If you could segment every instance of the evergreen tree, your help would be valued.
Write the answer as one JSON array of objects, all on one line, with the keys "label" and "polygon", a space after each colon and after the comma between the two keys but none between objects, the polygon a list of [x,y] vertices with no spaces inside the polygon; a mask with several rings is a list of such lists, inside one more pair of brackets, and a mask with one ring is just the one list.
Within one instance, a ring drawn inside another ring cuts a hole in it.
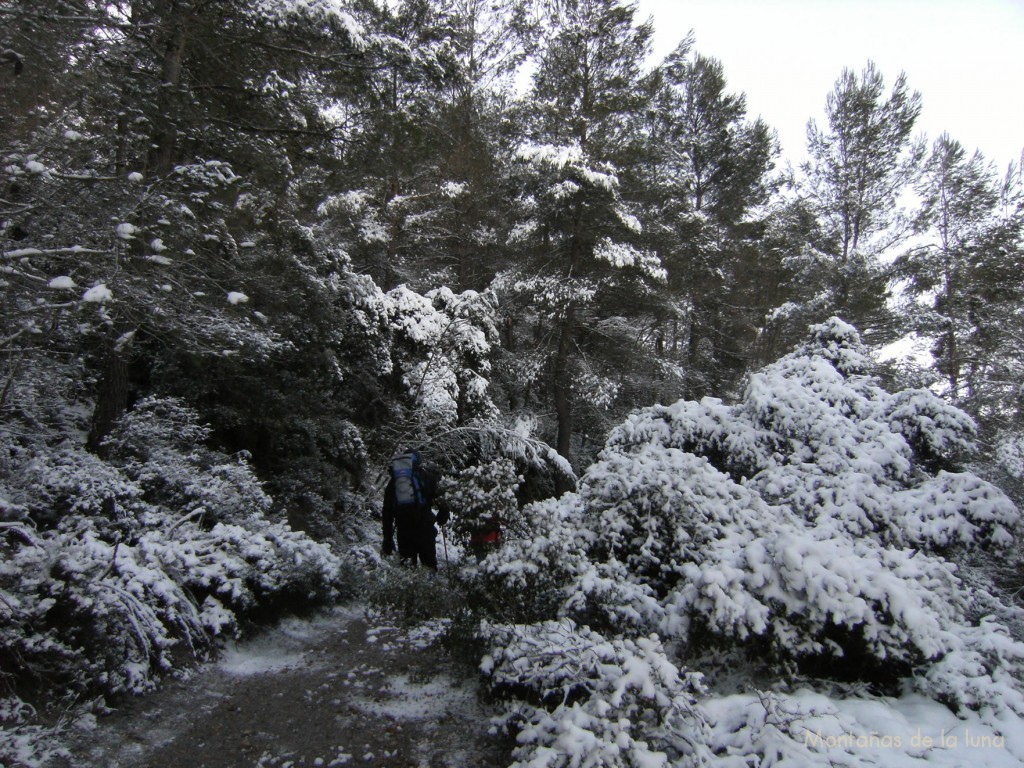
[{"label": "evergreen tree", "polygon": [[[6,286],[4,332],[8,379],[6,404],[16,401],[25,359],[58,355],[80,367],[80,383],[93,385],[90,445],[96,450],[133,399],[155,389],[192,392],[203,399],[207,418],[237,394],[217,389],[276,370],[269,360],[324,337],[308,313],[311,289],[328,293],[306,277],[339,270],[338,254],[314,246],[297,220],[306,216],[311,176],[296,167],[316,168],[334,161],[338,126],[324,106],[329,84],[339,87],[352,78],[342,65],[358,57],[365,44],[360,26],[346,12],[309,5],[303,13],[283,4],[136,1],[123,4],[83,4],[73,23],[41,6],[19,9],[24,24],[40,38],[67,41],[57,57],[44,63],[54,73],[40,80],[14,80],[11,97],[36,116],[3,134],[8,204],[0,247],[21,266]],[[337,58],[342,73],[331,80],[312,66],[325,58]],[[236,423],[229,424],[245,448],[260,442]],[[270,376],[252,392],[274,400]],[[29,92],[45,79],[47,89]]]},{"label": "evergreen tree", "polygon": [[449,222],[438,212],[458,197],[462,189],[444,176],[441,166],[446,147],[442,141],[448,92],[461,77],[457,59],[459,18],[452,3],[432,3],[425,0],[405,0],[397,4],[372,3],[366,23],[376,31],[365,52],[363,75],[358,88],[345,94],[344,109],[348,119],[344,163],[327,188],[323,205],[326,232],[353,260],[354,264],[387,289],[406,282],[425,289],[447,281],[440,252],[450,246]]},{"label": "evergreen tree", "polygon": [[[907,253],[899,263],[909,282],[909,294],[919,301],[911,306],[916,332],[934,337],[933,355],[935,372],[940,376],[952,401],[968,409],[985,423],[1002,422],[1019,409],[1015,382],[1021,369],[1017,341],[1022,330],[1017,311],[1024,296],[1019,276],[1023,265],[1021,247],[1024,234],[1019,176],[1014,165],[1003,180],[978,151],[969,157],[960,143],[943,133],[935,142],[916,189],[924,201],[920,223],[927,233],[929,241]],[[925,308],[919,302],[930,300]]]},{"label": "evergreen tree", "polygon": [[761,212],[775,186],[770,174],[778,148],[772,132],[762,120],[747,121],[745,97],[727,93],[722,63],[692,52],[692,39],[687,37],[663,63],[661,71],[663,80],[652,115],[650,159],[646,176],[648,229],[669,272],[669,305],[663,337],[668,337],[668,352],[684,366],[686,392],[695,398],[710,392],[721,393],[747,369],[747,355],[765,309],[758,292],[766,280],[762,266],[760,241],[765,231]]},{"label": "evergreen tree", "polygon": [[818,220],[799,262],[794,262],[804,322],[837,313],[857,325],[869,341],[890,337],[894,329],[886,310],[888,275],[880,257],[891,252],[909,236],[911,221],[900,206],[900,197],[916,175],[925,148],[922,141],[912,141],[911,133],[921,109],[921,94],[910,91],[902,72],[887,95],[883,75],[870,60],[860,74],[845,68],[826,100],[826,128],[811,120],[807,128],[809,160],[804,166],[798,193],[805,198]]},{"label": "evergreen tree", "polygon": [[612,0],[586,0],[565,8],[539,60],[532,93],[532,140],[518,151],[516,223],[508,239],[516,265],[499,277],[499,284],[519,315],[532,323],[534,356],[528,357],[520,379],[554,406],[556,448],[563,457],[572,458],[578,400],[606,406],[616,399],[616,366],[628,367],[629,347],[610,350],[601,343],[603,334],[619,334],[624,314],[648,303],[649,283],[665,279],[658,257],[642,246],[640,221],[626,196],[620,172],[633,163],[637,140],[629,128],[629,117],[649,102],[654,80],[642,70],[651,35],[650,22],[634,27],[635,7]]},{"label": "evergreen tree", "polygon": [[506,224],[507,169],[512,135],[519,127],[513,114],[515,74],[537,43],[540,27],[533,0],[458,0],[454,4],[457,22],[455,39],[458,76],[452,80],[446,96],[442,127],[438,142],[440,152],[439,165],[443,203],[438,216],[443,223],[440,258],[448,266],[449,284],[464,289],[479,289],[489,284],[498,268],[502,250],[498,234]]}]

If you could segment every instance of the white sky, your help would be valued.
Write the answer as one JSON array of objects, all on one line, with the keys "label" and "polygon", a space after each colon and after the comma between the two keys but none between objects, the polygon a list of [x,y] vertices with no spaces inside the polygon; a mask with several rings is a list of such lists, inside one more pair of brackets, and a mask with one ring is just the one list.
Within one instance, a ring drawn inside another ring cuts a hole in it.
[{"label": "white sky", "polygon": [[805,125],[812,116],[823,125],[825,99],[845,65],[860,72],[869,58],[875,61],[890,87],[901,70],[906,72],[910,88],[923,94],[923,111],[916,130],[927,134],[930,141],[946,130],[970,151],[978,148],[1002,170],[1024,150],[1024,0],[638,0],[638,23],[653,15],[655,27],[654,54],[659,61],[693,28],[698,52],[722,61],[730,92],[746,92],[749,116],[761,115],[778,132],[784,158],[796,163],[805,156]]}]

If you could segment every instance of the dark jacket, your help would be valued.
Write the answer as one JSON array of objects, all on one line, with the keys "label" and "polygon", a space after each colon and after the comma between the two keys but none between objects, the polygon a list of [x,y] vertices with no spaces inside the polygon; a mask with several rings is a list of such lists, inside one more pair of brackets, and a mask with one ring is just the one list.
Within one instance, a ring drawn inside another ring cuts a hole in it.
[{"label": "dark jacket", "polygon": [[425,565],[436,568],[435,538],[436,534],[435,521],[444,524],[448,519],[448,512],[442,505],[435,517],[432,508],[437,498],[437,475],[421,466],[417,466],[414,471],[424,498],[424,504],[399,509],[397,504],[394,478],[390,479],[384,493],[382,522],[383,530],[382,553],[387,556],[395,551],[395,536],[397,532],[398,552],[401,557],[415,562],[419,560]]}]

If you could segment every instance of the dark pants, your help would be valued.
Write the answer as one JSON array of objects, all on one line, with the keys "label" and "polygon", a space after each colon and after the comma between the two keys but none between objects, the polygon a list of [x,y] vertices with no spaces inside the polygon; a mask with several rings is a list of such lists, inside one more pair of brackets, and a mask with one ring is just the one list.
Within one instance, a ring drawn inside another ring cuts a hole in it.
[{"label": "dark pants", "polygon": [[430,510],[413,510],[409,511],[399,511],[396,516],[397,547],[400,557],[414,567],[418,562],[429,568],[437,570],[436,550],[435,546],[436,530],[434,523],[435,518]]}]

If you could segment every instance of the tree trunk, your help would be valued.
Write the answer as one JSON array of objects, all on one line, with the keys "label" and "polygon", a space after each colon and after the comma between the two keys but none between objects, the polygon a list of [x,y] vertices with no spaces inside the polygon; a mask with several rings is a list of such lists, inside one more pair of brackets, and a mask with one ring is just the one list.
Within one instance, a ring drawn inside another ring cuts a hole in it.
[{"label": "tree trunk", "polygon": [[950,317],[947,335],[948,379],[950,387],[950,392],[954,403],[959,402],[959,391],[960,387],[959,372],[960,361],[959,360],[959,351],[956,336],[956,329],[954,321]]},{"label": "tree trunk", "polygon": [[[954,271],[948,267],[945,271],[943,292],[945,300],[945,313],[947,317],[948,328],[947,333],[948,378],[952,398],[954,403],[958,402],[960,384],[959,377],[960,369],[959,351],[956,336],[956,298],[955,293],[956,289]],[[948,265],[951,258],[947,238],[943,235],[943,255]],[[944,230],[946,225],[944,220],[943,224]],[[945,220],[945,206],[943,212]]]},{"label": "tree trunk", "polygon": [[401,228],[400,218],[397,209],[393,214],[389,213],[388,208],[391,201],[398,196],[401,189],[397,171],[391,177],[385,198],[382,213],[383,220],[388,222],[388,236],[386,246],[386,255],[383,267],[381,281],[388,290],[399,283],[399,273],[395,266],[398,261],[398,251]]},{"label": "tree trunk", "polygon": [[92,422],[86,445],[88,450],[97,454],[102,454],[102,442],[111,432],[115,424],[126,412],[128,400],[128,364],[118,351],[111,350],[106,369],[98,384]]},{"label": "tree trunk", "polygon": [[699,358],[700,335],[697,328],[695,317],[690,324],[687,345],[687,360],[684,392],[687,399],[694,400],[698,399],[700,395],[698,384],[698,368],[701,362]]},{"label": "tree trunk", "polygon": [[175,1],[171,6],[167,23],[170,27],[165,45],[161,69],[161,83],[157,98],[158,112],[147,165],[152,174],[161,175],[168,173],[173,166],[177,134],[176,114],[177,92],[180,85],[186,40],[186,10]]},{"label": "tree trunk", "polygon": [[[574,338],[575,308],[570,305],[563,319],[555,360],[553,390],[557,424],[556,451],[567,460],[571,460],[571,444],[573,425],[572,411],[571,380],[569,368],[569,361]],[[556,482],[556,491],[560,494],[574,489],[571,479],[558,475]]]},{"label": "tree trunk", "polygon": [[[474,288],[475,284],[475,271],[473,267],[473,260],[474,250],[472,246],[466,239],[462,239],[456,249],[458,268],[458,289],[460,293]],[[468,239],[468,232],[466,236]]]}]

